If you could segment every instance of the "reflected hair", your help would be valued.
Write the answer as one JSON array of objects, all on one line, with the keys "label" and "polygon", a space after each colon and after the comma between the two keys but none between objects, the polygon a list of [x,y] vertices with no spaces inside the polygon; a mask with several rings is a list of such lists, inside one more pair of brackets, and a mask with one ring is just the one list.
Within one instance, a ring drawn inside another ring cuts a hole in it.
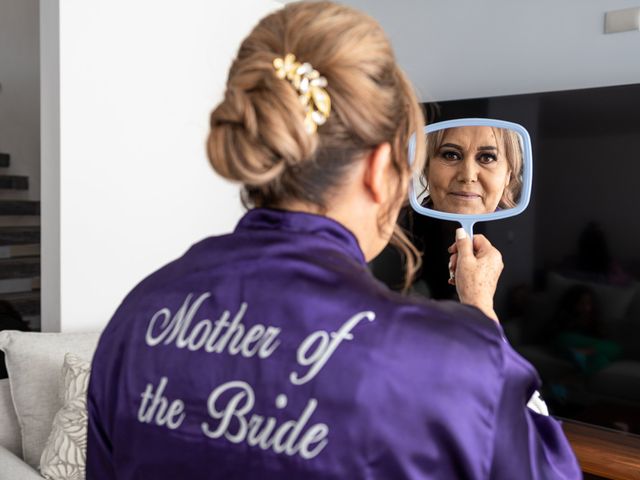
[{"label": "reflected hair", "polygon": [[[349,171],[357,162],[382,143],[390,142],[392,163],[396,176],[394,199],[378,220],[378,229],[389,222],[391,213],[403,202],[411,172],[407,149],[410,136],[423,128],[424,116],[411,85],[399,67],[387,38],[379,24],[369,16],[348,7],[329,2],[291,3],[262,19],[242,43],[229,71],[224,98],[211,114],[207,149],[209,160],[215,171],[223,177],[243,184],[242,199],[246,207],[277,207],[291,201],[298,201],[317,206],[321,212],[326,212],[334,192],[344,185]],[[292,52],[299,61],[310,63],[327,81],[332,110],[325,124],[314,134],[307,133],[304,124],[305,110],[290,83],[276,77],[272,61]],[[409,286],[420,265],[420,255],[397,225],[389,241],[401,251],[406,263],[405,287]],[[414,159],[415,172],[422,171],[425,155],[425,139],[420,136]]]}]

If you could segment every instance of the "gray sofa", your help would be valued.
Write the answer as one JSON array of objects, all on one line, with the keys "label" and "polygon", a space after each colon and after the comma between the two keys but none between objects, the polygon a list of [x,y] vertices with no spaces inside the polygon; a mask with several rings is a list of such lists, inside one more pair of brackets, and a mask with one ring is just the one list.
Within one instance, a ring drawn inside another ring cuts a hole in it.
[{"label": "gray sofa", "polygon": [[0,480],[41,480],[42,478],[37,471],[26,463],[22,458],[20,428],[11,397],[9,379],[0,379]]},{"label": "gray sofa", "polygon": [[[73,354],[88,362],[92,357],[100,333],[43,333],[8,331],[0,331],[0,350],[4,351],[9,378],[0,380],[0,480],[34,480],[43,478],[40,474],[40,460],[52,430],[55,416],[64,407],[63,396],[62,367],[67,352]],[[65,477],[51,476],[57,480]]]}]

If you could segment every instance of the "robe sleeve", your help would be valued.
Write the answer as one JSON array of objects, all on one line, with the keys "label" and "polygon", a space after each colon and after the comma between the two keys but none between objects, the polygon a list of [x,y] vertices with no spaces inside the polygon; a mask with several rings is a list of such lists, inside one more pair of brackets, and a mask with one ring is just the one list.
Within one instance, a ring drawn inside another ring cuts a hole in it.
[{"label": "robe sleeve", "polygon": [[527,406],[527,401],[540,386],[540,381],[534,369],[509,346],[505,345],[505,374],[502,392],[496,413],[492,464],[490,478],[496,480],[507,480],[517,478],[523,480],[574,480],[583,478],[581,471],[574,453],[562,429],[560,422],[550,416],[539,413]]}]

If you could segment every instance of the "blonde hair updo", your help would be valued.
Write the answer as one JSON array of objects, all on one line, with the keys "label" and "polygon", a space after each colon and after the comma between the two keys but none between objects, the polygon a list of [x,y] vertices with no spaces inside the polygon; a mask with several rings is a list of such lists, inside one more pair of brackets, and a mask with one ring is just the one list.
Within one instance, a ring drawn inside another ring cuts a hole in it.
[{"label": "blonde hair updo", "polygon": [[[398,176],[396,202],[402,202],[410,174],[407,147],[410,135],[423,129],[424,118],[410,83],[398,66],[388,39],[377,22],[370,17],[349,7],[323,1],[292,3],[262,19],[242,43],[230,69],[224,99],[211,114],[207,147],[209,159],[216,172],[225,178],[243,183],[243,201],[246,206],[267,207],[294,200],[316,205],[324,212],[333,190],[339,187],[356,160],[382,143],[389,142],[392,148],[393,167]],[[304,123],[305,113],[296,90],[289,81],[277,77],[273,64],[274,58],[283,57],[288,53],[293,53],[298,61],[310,63],[328,82],[326,89],[331,99],[331,112],[326,122],[313,134],[307,133]],[[397,226],[390,242],[399,247],[408,262],[407,286],[418,267],[419,254]],[[422,171],[425,155],[424,135],[417,135],[414,171]]]}]

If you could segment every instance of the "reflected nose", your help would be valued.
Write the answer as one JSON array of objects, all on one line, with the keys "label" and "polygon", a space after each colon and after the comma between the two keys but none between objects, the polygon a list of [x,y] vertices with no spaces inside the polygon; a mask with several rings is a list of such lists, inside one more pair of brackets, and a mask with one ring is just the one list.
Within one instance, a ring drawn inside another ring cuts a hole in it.
[{"label": "reflected nose", "polygon": [[466,183],[476,182],[478,178],[478,166],[473,158],[466,158],[460,165],[457,174],[457,180],[461,182]]}]

